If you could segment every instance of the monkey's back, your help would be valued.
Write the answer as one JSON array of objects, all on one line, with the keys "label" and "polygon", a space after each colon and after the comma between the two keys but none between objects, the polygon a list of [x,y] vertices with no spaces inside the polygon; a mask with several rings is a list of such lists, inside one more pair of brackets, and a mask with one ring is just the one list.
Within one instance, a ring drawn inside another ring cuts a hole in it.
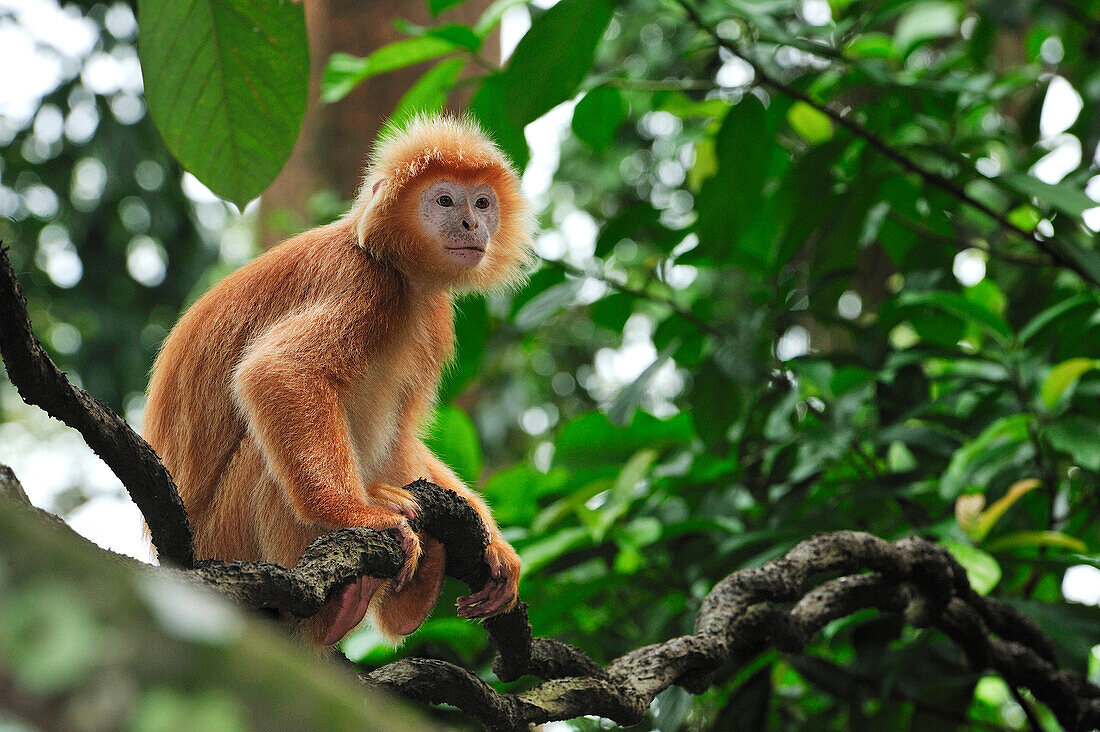
[{"label": "monkey's back", "polygon": [[355,261],[346,247],[354,247],[353,234],[344,220],[289,239],[217,283],[188,309],[163,342],[151,374],[143,422],[144,435],[172,474],[193,524],[201,522],[213,499],[220,478],[246,434],[247,427],[233,398],[233,372],[252,341],[285,315],[332,292],[355,286]]}]

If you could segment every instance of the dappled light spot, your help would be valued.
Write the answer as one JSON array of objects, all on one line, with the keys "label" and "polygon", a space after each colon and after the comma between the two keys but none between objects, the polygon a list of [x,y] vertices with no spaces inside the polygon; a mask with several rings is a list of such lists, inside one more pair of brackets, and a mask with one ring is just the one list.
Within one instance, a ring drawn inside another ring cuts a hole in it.
[{"label": "dappled light spot", "polygon": [[1070,567],[1065,571],[1061,586],[1062,593],[1066,600],[1091,605],[1100,605],[1100,569],[1089,565],[1075,565]]},{"label": "dappled light spot", "polygon": [[973,286],[984,279],[986,272],[985,253],[977,249],[969,248],[958,253],[953,259],[952,271],[957,281],[964,286]]},{"label": "dappled light spot", "polygon": [[163,282],[167,272],[167,254],[163,246],[158,241],[148,236],[140,235],[134,237],[130,242],[127,248],[127,257],[126,261],[127,271],[134,280],[147,287],[154,287]]}]

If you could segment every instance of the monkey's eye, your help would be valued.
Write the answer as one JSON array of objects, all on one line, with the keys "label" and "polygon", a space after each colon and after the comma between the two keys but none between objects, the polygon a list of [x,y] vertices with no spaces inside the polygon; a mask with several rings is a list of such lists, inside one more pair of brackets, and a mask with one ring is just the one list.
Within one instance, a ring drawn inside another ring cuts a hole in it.
[{"label": "monkey's eye", "polygon": [[448,195],[445,194],[438,197],[437,200],[438,205],[445,207],[450,207],[454,205],[453,199]]},{"label": "monkey's eye", "polygon": [[489,198],[482,196],[477,199],[475,203],[476,207],[480,209],[487,209],[490,204]]}]

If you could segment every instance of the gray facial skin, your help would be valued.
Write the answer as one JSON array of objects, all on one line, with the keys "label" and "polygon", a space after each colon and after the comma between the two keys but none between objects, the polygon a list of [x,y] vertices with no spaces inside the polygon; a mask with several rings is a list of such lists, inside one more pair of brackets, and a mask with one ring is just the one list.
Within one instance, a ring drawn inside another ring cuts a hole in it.
[{"label": "gray facial skin", "polygon": [[424,230],[442,246],[448,259],[463,268],[472,268],[481,261],[492,236],[496,233],[500,220],[498,202],[492,187],[486,184],[470,185],[442,179],[428,186],[420,195],[419,208],[419,219]]}]

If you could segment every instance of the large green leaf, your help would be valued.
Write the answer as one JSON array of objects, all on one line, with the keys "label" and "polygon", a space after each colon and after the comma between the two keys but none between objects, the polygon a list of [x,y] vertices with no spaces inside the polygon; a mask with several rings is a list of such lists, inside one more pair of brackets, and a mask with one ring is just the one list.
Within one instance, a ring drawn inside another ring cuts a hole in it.
[{"label": "large green leaf", "polygon": [[572,96],[592,65],[596,47],[614,12],[614,4],[608,0],[561,0],[535,20],[516,48],[504,73],[504,96],[508,100],[507,111],[511,120],[521,128]]},{"label": "large green leaf", "polygon": [[460,46],[447,39],[427,35],[396,41],[381,47],[365,57],[358,57],[343,53],[335,53],[330,58],[322,79],[322,101],[334,102],[343,98],[357,85],[368,78],[438,58],[458,50]]},{"label": "large green leaf", "polygon": [[1055,422],[1044,429],[1044,434],[1054,448],[1068,454],[1076,463],[1093,471],[1100,471],[1100,421],[1095,419],[1078,415],[1070,415]]},{"label": "large green leaf", "polygon": [[1028,428],[1029,416],[1018,414],[1004,417],[994,421],[973,440],[956,451],[940,481],[940,494],[943,499],[953,500],[968,486],[973,474],[979,467],[998,462],[1005,457],[1007,452],[1028,441]]},{"label": "large green leaf", "polygon": [[480,443],[473,423],[463,410],[452,406],[443,406],[437,410],[424,442],[433,453],[450,468],[468,485],[476,485],[481,473],[482,463]]},{"label": "large green leaf", "polygon": [[828,141],[833,136],[834,128],[832,120],[824,113],[804,102],[797,102],[788,110],[787,119],[792,129],[809,144],[814,145]]},{"label": "large green leaf", "polygon": [[522,169],[526,166],[530,153],[522,125],[518,125],[512,120],[508,110],[510,102],[506,96],[504,75],[498,73],[483,79],[480,89],[476,92],[469,105],[469,111],[518,168]]},{"label": "large green leaf", "polygon": [[1087,358],[1074,358],[1055,365],[1044,380],[1040,389],[1040,397],[1048,409],[1052,409],[1065,394],[1069,392],[1086,372],[1100,366],[1100,362]]},{"label": "large green leaf", "polygon": [[138,0],[140,31],[138,46],[149,112],[168,148],[182,165],[215,193],[241,206],[259,194],[272,182],[291,153],[304,116],[308,94],[309,53],[302,5],[288,0],[228,0],[224,1]]},{"label": "large green leaf", "polygon": [[595,150],[602,150],[608,147],[626,116],[627,108],[621,92],[616,88],[602,86],[589,90],[575,107],[571,124],[574,134],[580,139]]},{"label": "large green leaf", "polygon": [[632,421],[625,427],[616,427],[603,412],[586,412],[574,418],[561,429],[556,442],[555,461],[566,466],[576,467],[586,465],[607,465],[626,460],[639,449],[645,447],[661,448],[673,445],[684,445],[690,442],[694,434],[690,415],[682,413],[663,421],[643,412],[636,412]]},{"label": "large green leaf", "polygon": [[418,113],[432,113],[441,111],[446,104],[448,94],[453,87],[456,80],[465,65],[465,60],[461,58],[451,58],[440,62],[422,76],[400,99],[390,119],[391,123],[399,128],[412,117]]},{"label": "large green leaf", "polygon": [[997,585],[1001,578],[1002,572],[999,563],[988,553],[971,545],[959,542],[947,540],[942,543],[965,570],[971,585],[976,592],[981,595],[986,595]]},{"label": "large green leaf", "polygon": [[743,400],[739,386],[732,382],[715,363],[713,359],[707,359],[694,375],[691,399],[694,421],[700,437],[710,449],[723,453],[728,449],[727,433],[740,411]]},{"label": "large green leaf", "polygon": [[976,323],[986,332],[1003,344],[1007,344],[1012,335],[1011,329],[1001,316],[979,303],[953,292],[934,291],[930,292],[903,292],[897,299],[898,305],[903,308],[919,308],[930,307],[955,316],[964,322]]},{"label": "large green leaf", "polygon": [[693,257],[705,255],[713,262],[730,262],[742,267],[763,271],[768,268],[771,257],[771,242],[745,235],[751,226],[762,218],[764,184],[772,159],[777,153],[774,136],[777,127],[774,110],[766,109],[756,97],[749,95],[728,112],[714,142],[718,166],[716,172],[703,183],[696,200],[698,215],[695,230],[699,238],[699,246],[689,255]]},{"label": "large green leaf", "polygon": [[439,401],[444,404],[453,399],[478,372],[484,352],[489,330],[488,314],[484,299],[480,297],[466,297],[455,306],[455,327],[456,357],[454,362],[445,369],[439,391]]},{"label": "large green leaf", "polygon": [[897,51],[904,53],[919,43],[953,34],[958,30],[962,9],[957,3],[940,0],[924,0],[923,2],[913,3],[898,20],[894,33],[894,44]]},{"label": "large green leaf", "polygon": [[462,4],[466,0],[427,0],[427,4],[430,12],[435,16],[455,6]]}]

